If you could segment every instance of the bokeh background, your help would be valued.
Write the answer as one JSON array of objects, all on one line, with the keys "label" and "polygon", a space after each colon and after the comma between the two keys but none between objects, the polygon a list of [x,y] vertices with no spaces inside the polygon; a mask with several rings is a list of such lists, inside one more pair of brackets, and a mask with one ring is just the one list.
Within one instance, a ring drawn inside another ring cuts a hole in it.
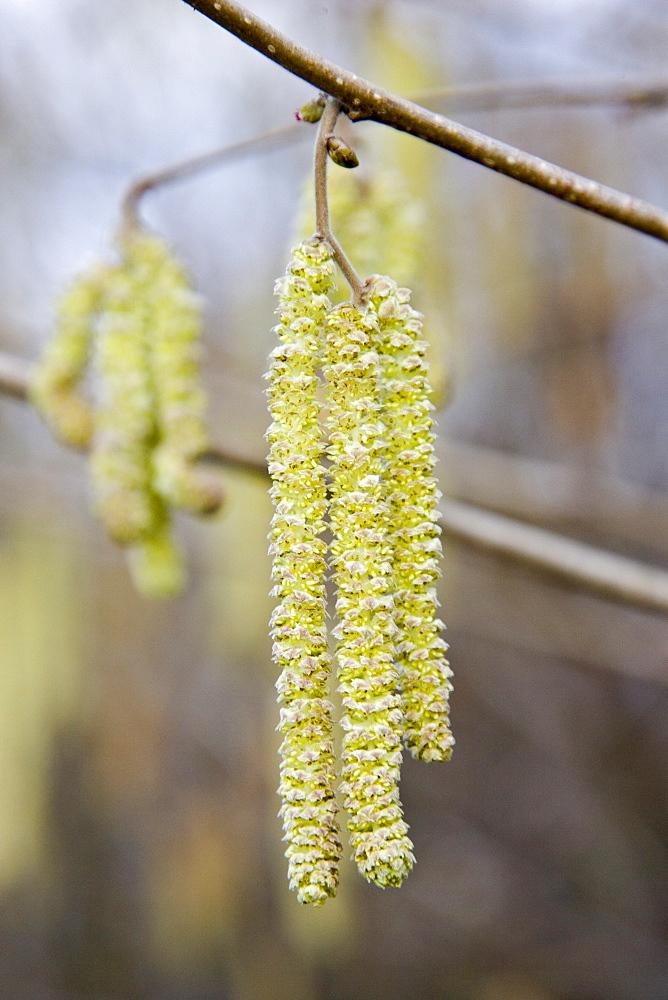
[{"label": "bokeh background", "polygon": [[[452,707],[457,749],[450,765],[405,763],[402,790],[419,864],[400,891],[368,887],[346,861],[338,898],[320,910],[302,909],[287,889],[277,813],[277,720],[269,637],[268,501],[262,476],[226,469],[227,505],[213,522],[178,524],[190,564],[190,585],[180,599],[161,605],[136,596],[121,557],[88,514],[86,461],[61,449],[26,404],[0,398],[0,995],[15,1000],[657,1000],[668,996],[668,634],[665,618],[566,587],[534,570],[447,539],[441,596],[456,677]],[[416,301],[426,312],[440,409],[441,484],[447,494],[660,566],[668,556],[667,246],[565,205],[439,150],[366,123],[351,132],[365,169],[392,165],[424,199],[424,259]],[[160,166],[289,122],[311,90],[176,0],[0,0],[0,349],[32,361],[49,337],[54,297],[88,263],[109,255],[121,197],[129,182]],[[255,0],[254,11],[323,55],[402,93],[481,82],[665,79],[668,13],[664,0],[463,0],[408,2]],[[187,261],[206,303],[206,376],[215,444],[261,462],[266,420],[262,378],[272,344],[273,280],[284,268],[311,154],[308,125],[303,140],[156,191],[144,200],[144,217]],[[661,205],[668,205],[668,112],[660,106],[504,108],[502,102],[451,113],[480,130]]]}]

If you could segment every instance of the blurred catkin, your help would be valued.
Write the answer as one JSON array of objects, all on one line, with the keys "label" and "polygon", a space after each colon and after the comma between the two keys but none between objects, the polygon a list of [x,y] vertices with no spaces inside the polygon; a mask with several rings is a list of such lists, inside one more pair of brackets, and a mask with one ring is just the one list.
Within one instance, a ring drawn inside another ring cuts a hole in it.
[{"label": "blurred catkin", "polygon": [[147,597],[168,598],[177,595],[182,589],[185,583],[186,575],[182,556],[174,539],[167,510],[164,506],[160,505],[157,512],[155,525],[149,535],[127,548],[128,564],[133,582],[140,593]]},{"label": "blurred catkin", "polygon": [[[81,448],[89,446],[93,507],[113,541],[128,548],[129,568],[139,590],[149,596],[168,597],[180,591],[186,576],[171,531],[170,510],[178,507],[197,514],[214,513],[223,501],[219,476],[197,464],[209,445],[204,419],[206,404],[200,370],[201,307],[184,269],[164,240],[137,227],[121,235],[119,261],[115,267],[98,267],[72,286],[59,303],[55,335],[35,369],[30,396],[60,439]],[[77,388],[92,357],[94,405],[88,404]]]},{"label": "blurred catkin", "polygon": [[157,443],[152,455],[153,486],[168,504],[199,514],[215,513],[223,500],[219,478],[209,471],[198,468],[195,463],[210,445],[204,419],[207,402],[201,383],[200,360],[202,319],[200,302],[183,267],[162,239],[140,231],[127,240],[125,250],[128,266],[135,275],[149,329],[146,340],[155,401]]},{"label": "blurred catkin", "polygon": [[128,545],[148,536],[158,522],[158,505],[151,484],[151,452],[156,442],[156,426],[153,382],[149,363],[147,319],[141,282],[136,274],[125,265],[110,271],[105,291],[104,309],[100,317],[95,356],[96,390],[95,428],[91,458],[91,481],[94,508],[112,539],[122,545]]},{"label": "blurred catkin", "polygon": [[106,275],[106,269],[97,267],[77,279],[62,295],[57,304],[54,335],[33,370],[29,386],[29,398],[48,424],[56,437],[75,448],[85,449],[89,445],[93,430],[93,415],[91,406],[80,390],[80,383],[85,375]]}]

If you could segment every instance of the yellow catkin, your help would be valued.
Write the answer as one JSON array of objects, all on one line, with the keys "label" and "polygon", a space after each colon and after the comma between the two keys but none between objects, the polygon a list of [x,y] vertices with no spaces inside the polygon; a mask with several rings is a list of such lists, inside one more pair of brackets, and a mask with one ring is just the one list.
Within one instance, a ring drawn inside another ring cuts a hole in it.
[{"label": "yellow catkin", "polygon": [[[421,317],[410,305],[410,293],[391,279],[375,275],[365,283],[365,304],[331,306],[328,294],[332,285],[331,253],[324,242],[315,237],[297,247],[287,275],[276,284],[281,300],[278,348],[272,352],[269,395],[273,422],[268,433],[275,511],[270,538],[277,607],[271,620],[275,659],[282,670],[277,685],[282,706],[279,728],[283,733],[280,791],[291,886],[302,902],[321,903],[336,891],[340,846],[332,785],[334,773],[328,681],[329,663],[325,625],[326,511],[332,535],[329,557],[336,594],[337,679],[342,708],[341,788],[354,860],[364,878],[382,887],[399,886],[416,862],[399,795],[403,743],[418,760],[448,760],[454,742],[449,728],[448,703],[451,675],[436,613],[440,547],[437,505],[440,495],[433,476],[434,438]],[[318,369],[325,381],[326,422],[322,422]],[[328,503],[323,456],[326,434],[330,482]]]},{"label": "yellow catkin", "polygon": [[311,239],[296,247],[286,274],[275,287],[280,299],[278,334],[280,344],[272,353],[268,392],[272,422],[267,435],[270,444],[269,471],[274,483],[270,491],[276,508],[270,533],[275,598],[279,601],[272,617],[273,655],[280,671],[277,688],[281,708],[279,729],[283,735],[279,790],[290,887],[296,891],[300,902],[320,905],[336,893],[341,847],[334,790],[335,779],[332,734],[332,708],[329,698],[330,657],[327,648],[325,570],[326,544],[323,537],[327,504],[325,470],[321,462],[324,444],[319,418],[317,367],[320,359],[322,331],[334,269],[328,246]]},{"label": "yellow catkin", "polygon": [[392,279],[375,275],[367,283],[371,308],[379,320],[378,342],[383,375],[382,414],[386,426],[385,463],[385,493],[388,504],[395,598],[395,621],[398,629],[397,648],[404,717],[404,742],[415,758],[428,761],[449,759],[454,742],[449,726],[450,667],[445,657],[447,646],[439,634],[444,625],[436,616],[437,601],[436,584],[440,571],[441,546],[437,507],[440,494],[434,476],[434,438],[427,365],[424,356],[428,344],[421,338],[421,315],[411,308],[409,289],[399,288]]},{"label": "yellow catkin", "polygon": [[384,498],[382,449],[385,428],[380,413],[380,380],[383,372],[373,344],[378,340],[378,319],[370,309],[365,315],[348,303],[331,311],[326,322],[327,340],[325,375],[328,384],[329,430],[332,485],[330,515],[333,537],[331,549],[337,593],[338,625],[334,633],[337,638],[338,683],[343,705],[342,787],[355,863],[365,878],[383,887],[400,885],[415,862],[399,797],[403,718],[393,646],[396,629],[393,618],[392,567],[388,531],[389,508]]},{"label": "yellow catkin", "polygon": [[[131,573],[142,593],[169,597],[181,588],[185,576],[171,532],[170,509],[176,506],[201,515],[217,511],[223,498],[219,475],[197,464],[209,445],[204,419],[206,400],[200,376],[201,307],[185,271],[163,239],[138,228],[122,236],[119,263],[114,267],[99,267],[73,284],[59,301],[55,336],[33,373],[29,395],[57,435],[66,442],[92,451],[90,460],[93,506],[113,541],[127,547]],[[91,406],[78,389],[92,354],[94,402]]]}]

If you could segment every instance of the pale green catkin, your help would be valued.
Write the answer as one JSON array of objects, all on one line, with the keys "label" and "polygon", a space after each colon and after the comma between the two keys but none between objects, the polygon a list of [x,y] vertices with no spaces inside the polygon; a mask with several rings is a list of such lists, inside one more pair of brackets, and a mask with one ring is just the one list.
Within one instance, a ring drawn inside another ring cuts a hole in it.
[{"label": "pale green catkin", "polygon": [[105,268],[97,267],[76,280],[63,294],[57,304],[55,332],[32,373],[29,386],[29,398],[50,427],[55,436],[63,442],[76,448],[84,449],[89,445],[93,431],[93,415],[91,406],[79,389],[79,384],[84,376],[88,362],[96,319],[100,306],[106,274]]},{"label": "pale green catkin", "polygon": [[319,905],[336,893],[341,846],[334,789],[335,778],[332,733],[332,708],[329,698],[330,657],[327,648],[325,572],[326,544],[322,538],[327,502],[325,472],[321,459],[324,450],[323,433],[319,422],[318,377],[323,322],[330,304],[327,294],[332,284],[334,268],[329,247],[315,239],[296,246],[286,274],[275,287],[280,299],[278,334],[280,344],[272,353],[268,392],[272,422],[267,435],[270,445],[269,470],[273,480],[271,491],[275,507],[270,536],[275,597],[279,600],[272,617],[273,656],[281,671],[277,685],[281,710],[279,728],[282,733],[280,793],[289,882],[301,902]]},{"label": "pale green catkin", "polygon": [[91,462],[93,505],[112,539],[122,545],[133,544],[149,536],[159,522],[160,504],[151,487],[151,454],[156,438],[156,428],[153,381],[151,376],[147,343],[146,314],[141,285],[128,267],[119,267],[110,272],[107,281],[103,314],[100,318],[95,357],[98,394]]},{"label": "pale green catkin", "polygon": [[210,445],[205,424],[206,397],[201,385],[200,350],[202,319],[200,302],[183,267],[163,239],[141,231],[132,235],[125,243],[126,262],[141,289],[147,324],[147,348],[154,391],[157,440],[152,456],[153,488],[169,505],[182,508],[197,514],[214,513],[222,503],[222,490],[219,477],[213,471],[200,468],[195,463]]},{"label": "pale green catkin", "polygon": [[[127,548],[129,567],[139,591],[157,597],[171,596],[181,589],[185,576],[179,553],[171,533],[169,508],[177,506],[202,515],[214,512],[223,501],[219,476],[197,464],[209,446],[204,420],[206,401],[200,378],[201,308],[184,270],[165,241],[138,228],[123,235],[117,267],[99,267],[73,284],[59,302],[55,337],[34,371],[29,392],[32,400],[59,438],[79,448],[92,447],[90,460],[93,506],[111,538]],[[96,406],[89,405],[78,389],[92,353],[94,357]]]},{"label": "pale green catkin", "polygon": [[392,558],[388,538],[389,507],[384,498],[383,471],[384,426],[380,411],[380,359],[374,348],[378,340],[378,320],[371,309],[365,315],[348,303],[331,310],[326,322],[326,360],[324,372],[328,387],[329,433],[332,483],[330,518],[333,535],[331,553],[337,590],[338,685],[343,705],[342,790],[355,862],[363,876],[381,886],[399,886],[414,864],[413,846],[403,817],[399,794],[403,718],[394,655]]},{"label": "pale green catkin", "polygon": [[427,343],[421,339],[421,315],[410,307],[410,290],[400,287],[390,278],[375,275],[366,282],[371,306],[378,319],[383,384],[382,413],[386,426],[385,463],[385,495],[388,504],[395,598],[395,621],[398,629],[397,648],[404,719],[404,742],[415,758],[428,761],[449,759],[454,742],[449,726],[448,705],[451,671],[445,656],[447,646],[439,634],[444,625],[436,616],[436,584],[442,552],[437,506],[441,495],[434,478],[434,438],[427,364],[424,358]]},{"label": "pale green catkin", "polygon": [[99,328],[97,357],[99,404],[95,418],[96,429],[91,463],[95,506],[113,540],[127,546],[128,566],[139,592],[156,598],[171,597],[182,589],[185,577],[181,556],[172,535],[169,508],[179,506],[196,513],[210,513],[219,507],[222,495],[218,477],[194,464],[209,445],[204,424],[205,397],[200,385],[199,348],[201,321],[199,302],[191,289],[186,274],[168,246],[160,238],[140,230],[126,235],[121,247],[121,264],[108,276]]}]

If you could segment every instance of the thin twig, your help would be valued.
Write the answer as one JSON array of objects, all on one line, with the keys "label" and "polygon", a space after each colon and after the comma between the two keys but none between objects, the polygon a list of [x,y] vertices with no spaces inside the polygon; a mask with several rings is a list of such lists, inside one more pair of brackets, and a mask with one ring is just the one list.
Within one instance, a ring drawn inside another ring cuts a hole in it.
[{"label": "thin twig", "polygon": [[311,134],[303,123],[295,122],[287,126],[265,132],[237,142],[220,147],[195,157],[180,161],[148,175],[132,183],[122,202],[122,225],[130,230],[139,226],[139,205],[144,195],[153,188],[169,184],[216,167],[226,162],[277,148],[291,141],[305,138]]},{"label": "thin twig", "polygon": [[184,0],[188,4],[285,69],[339,100],[352,120],[372,120],[416,136],[558,198],[668,243],[668,212],[641,200],[550,163],[543,159],[464,126],[402,98],[353,74],[298,45],[234,0]]},{"label": "thin twig", "polygon": [[341,109],[340,103],[335,98],[329,98],[326,102],[319,124],[314,150],[315,225],[317,233],[324,238],[328,237],[330,232],[330,222],[327,187],[327,166],[328,162],[327,139],[333,134]]},{"label": "thin twig", "polygon": [[328,202],[327,183],[327,172],[328,160],[327,141],[333,134],[337,120],[342,110],[340,103],[334,98],[329,97],[327,101],[320,121],[314,149],[314,177],[316,234],[328,243],[332,250],[334,258],[351,289],[353,302],[359,309],[363,303],[363,283],[335,236],[331,228]]},{"label": "thin twig", "polygon": [[[516,560],[532,568],[554,575],[568,583],[625,604],[668,615],[668,572],[597,548],[472,505],[444,498],[439,506],[440,522],[445,533],[500,556]],[[29,363],[0,351],[0,392],[16,399],[26,400],[30,367]],[[202,459],[267,479],[267,468],[263,461],[245,457],[228,446],[215,446]]]}]

